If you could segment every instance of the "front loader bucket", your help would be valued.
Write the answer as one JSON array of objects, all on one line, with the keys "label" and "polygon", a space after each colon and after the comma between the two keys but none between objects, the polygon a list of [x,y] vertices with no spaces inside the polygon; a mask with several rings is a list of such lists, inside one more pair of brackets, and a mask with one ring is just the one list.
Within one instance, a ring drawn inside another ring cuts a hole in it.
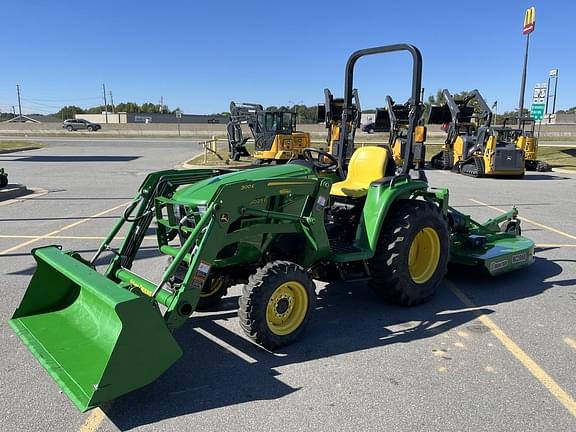
[{"label": "front loader bucket", "polygon": [[166,326],[159,312],[148,297],[141,297],[121,287],[76,258],[64,253],[56,245],[35,249],[32,254],[37,262],[37,269],[20,305],[9,322],[11,326],[31,352],[79,409],[84,411],[145,385],[155,380],[181,356],[182,352]]}]

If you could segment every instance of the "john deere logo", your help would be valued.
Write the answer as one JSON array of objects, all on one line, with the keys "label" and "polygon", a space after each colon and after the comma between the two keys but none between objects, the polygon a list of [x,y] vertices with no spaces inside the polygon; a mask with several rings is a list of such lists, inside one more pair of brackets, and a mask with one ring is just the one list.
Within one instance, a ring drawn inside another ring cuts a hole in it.
[{"label": "john deere logo", "polygon": [[227,223],[229,219],[229,218],[228,214],[224,213],[221,214],[219,219],[221,223]]}]

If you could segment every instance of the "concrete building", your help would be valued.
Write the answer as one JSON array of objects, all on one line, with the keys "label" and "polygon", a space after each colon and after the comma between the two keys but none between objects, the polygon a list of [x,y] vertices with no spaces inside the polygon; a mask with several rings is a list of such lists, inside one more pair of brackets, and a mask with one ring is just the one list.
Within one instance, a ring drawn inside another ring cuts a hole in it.
[{"label": "concrete building", "polygon": [[154,124],[174,124],[179,123],[186,124],[190,123],[195,124],[227,124],[228,118],[222,115],[205,115],[183,114],[178,119],[175,114],[143,113],[125,113],[127,112],[113,113],[109,112],[100,114],[76,114],[74,118],[83,119],[96,123],[105,124],[123,124],[127,123]]},{"label": "concrete building", "polygon": [[576,113],[556,113],[554,114],[546,114],[544,117],[543,123],[548,124],[576,124]]}]

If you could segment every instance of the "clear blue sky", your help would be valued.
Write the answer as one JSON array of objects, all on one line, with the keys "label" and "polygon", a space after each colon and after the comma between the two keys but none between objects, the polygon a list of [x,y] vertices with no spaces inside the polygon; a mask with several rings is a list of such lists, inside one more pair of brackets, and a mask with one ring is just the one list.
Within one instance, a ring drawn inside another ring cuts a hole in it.
[{"label": "clear blue sky", "polygon": [[[399,42],[413,43],[422,50],[424,61],[423,84],[428,95],[445,86],[455,92],[478,87],[490,104],[497,99],[500,111],[517,108],[525,38],[521,33],[524,10],[533,4],[537,11],[536,31],[532,34],[525,106],[529,106],[533,84],[547,81],[549,68],[559,68],[558,109],[576,106],[576,37],[572,26],[576,15],[576,1],[504,1],[464,2],[460,1],[394,2],[373,0],[364,2],[314,1],[116,1],[89,2],[12,1],[2,4],[2,60],[0,70],[0,110],[6,111],[16,104],[15,85],[21,84],[25,112],[53,112],[66,103],[85,107],[102,103],[101,83],[114,92],[114,101],[159,102],[161,96],[172,109],[179,105],[186,113],[227,112],[230,100],[275,105],[301,103],[312,105],[323,101],[323,89],[328,86],[335,95],[342,95],[344,64],[349,54],[356,49]],[[403,53],[366,59],[358,64],[356,82],[364,108],[382,106],[387,93],[402,101],[407,98],[410,79],[409,57]]]}]

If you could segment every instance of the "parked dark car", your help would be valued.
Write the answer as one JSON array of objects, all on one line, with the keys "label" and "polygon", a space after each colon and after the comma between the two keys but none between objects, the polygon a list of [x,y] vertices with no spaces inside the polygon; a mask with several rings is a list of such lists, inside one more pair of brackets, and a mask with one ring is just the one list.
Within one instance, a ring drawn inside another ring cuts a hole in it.
[{"label": "parked dark car", "polygon": [[91,122],[87,120],[81,119],[68,119],[63,122],[63,128],[69,131],[75,131],[84,129],[91,132],[93,131],[97,131],[101,129],[101,124]]},{"label": "parked dark car", "polygon": [[375,132],[376,130],[376,126],[374,122],[366,124],[362,127],[362,131],[366,132],[370,134]]}]

